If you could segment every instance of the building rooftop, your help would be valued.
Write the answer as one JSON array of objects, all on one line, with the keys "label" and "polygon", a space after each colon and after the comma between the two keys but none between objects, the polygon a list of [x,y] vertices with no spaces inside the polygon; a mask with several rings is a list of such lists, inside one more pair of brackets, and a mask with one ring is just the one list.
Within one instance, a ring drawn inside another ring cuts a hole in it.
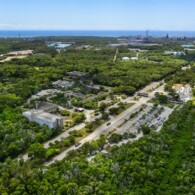
[{"label": "building rooftop", "polygon": [[128,57],[123,57],[122,60],[130,60],[130,58]]},{"label": "building rooftop", "polygon": [[34,110],[30,110],[23,113],[23,115],[33,116],[45,121],[52,122],[50,121],[54,122],[58,119],[63,119],[63,117],[59,116],[44,112],[43,110],[38,110],[32,109]]},{"label": "building rooftop", "polygon": [[69,72],[69,75],[72,76],[81,77],[86,75],[86,73],[77,71],[76,71]]},{"label": "building rooftop", "polygon": [[172,86],[172,90],[173,88],[179,95],[180,100],[184,102],[186,102],[192,99],[193,95],[192,93],[192,89],[190,85],[188,84],[185,85],[185,86],[182,84],[175,84]]},{"label": "building rooftop", "polygon": [[57,81],[56,81],[52,83],[53,85],[61,87],[61,88],[70,87],[75,83],[71,81],[63,81],[59,80]]},{"label": "building rooftop", "polygon": [[185,85],[181,84],[174,84],[172,87],[172,89],[176,91],[177,92],[179,92],[181,88],[182,87]]},{"label": "building rooftop", "polygon": [[48,113],[44,112],[43,112],[39,114],[38,117],[43,120],[50,122],[50,121],[54,122],[59,119],[59,120],[64,118],[62,118],[62,117]]},{"label": "building rooftop", "polygon": [[46,111],[55,110],[59,107],[51,103],[44,102],[40,102],[38,105],[38,109],[41,110]]}]

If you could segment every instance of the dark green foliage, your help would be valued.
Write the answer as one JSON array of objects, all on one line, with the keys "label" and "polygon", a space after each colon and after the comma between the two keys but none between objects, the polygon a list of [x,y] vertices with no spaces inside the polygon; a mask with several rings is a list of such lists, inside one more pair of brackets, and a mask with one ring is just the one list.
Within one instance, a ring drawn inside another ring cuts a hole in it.
[{"label": "dark green foliage", "polygon": [[61,112],[60,110],[60,114],[63,116],[70,116],[70,111],[66,110],[62,110]]},{"label": "dark green foliage", "polygon": [[68,105],[68,101],[70,98],[64,94],[62,93],[58,93],[57,95],[51,98],[52,102],[59,105],[64,106],[64,107]]},{"label": "dark green foliage", "polygon": [[50,167],[35,167],[30,163],[24,163],[7,159],[6,163],[0,163],[1,172],[0,175],[0,194],[6,193],[9,194],[13,193],[24,194],[22,193],[35,194],[52,194],[55,192],[59,194],[158,194],[162,195],[167,194],[194,194],[194,188],[195,174],[194,167],[194,149],[195,145],[194,128],[195,111],[190,102],[182,110],[178,110],[174,112],[166,123],[161,133],[153,133],[135,142],[126,144],[119,147],[114,147],[106,154],[99,154],[92,162],[88,162],[84,157],[89,154],[93,155],[94,151],[106,143],[103,137],[97,142],[93,142],[92,144],[86,143],[77,151],[72,151],[65,160],[58,162]]},{"label": "dark green foliage", "polygon": [[148,126],[144,125],[143,125],[142,124],[141,129],[144,135],[146,135],[150,133],[151,131],[151,130]]},{"label": "dark green foliage", "polygon": [[171,75],[164,80],[168,83],[168,85],[167,83],[166,89],[172,93],[172,85],[176,83],[187,84],[187,83],[191,85],[193,87],[195,84],[195,64],[193,64],[191,68],[192,69],[184,70],[186,71],[181,70],[176,73],[177,74]]},{"label": "dark green foliage", "polygon": [[122,139],[122,135],[117,134],[113,133],[109,138],[110,139],[108,139],[110,143],[117,143],[121,141]]},{"label": "dark green foliage", "polygon": [[86,119],[85,115],[82,113],[73,113],[72,116],[73,117],[73,121],[74,125],[78,124],[82,122]]},{"label": "dark green foliage", "polygon": [[105,112],[102,112],[102,119],[104,120],[108,120],[109,118],[109,114]]},{"label": "dark green foliage", "polygon": [[[144,55],[145,59],[123,62],[119,57],[114,64],[113,60],[116,50],[103,47],[99,51],[93,50],[76,51],[74,46],[59,54],[54,50],[46,47],[44,40],[50,41],[49,38],[38,38],[36,42],[30,42],[23,40],[0,40],[0,54],[15,50],[33,49],[35,53],[45,53],[40,55],[31,56],[25,59],[15,60],[0,65],[0,149],[0,171],[0,194],[103,194],[163,194],[195,194],[195,188],[194,154],[195,142],[194,129],[195,111],[190,102],[181,110],[176,110],[165,124],[163,130],[158,134],[150,131],[145,127],[143,131],[148,135],[135,142],[113,147],[106,153],[99,154],[90,162],[85,159],[105,147],[106,141],[103,135],[99,140],[87,143],[77,150],[70,151],[64,160],[47,167],[40,165],[42,159],[50,159],[55,155],[59,153],[61,148],[67,148],[75,144],[75,138],[78,134],[71,135],[65,140],[51,144],[49,149],[45,150],[40,143],[45,141],[57,134],[59,130],[52,130],[45,126],[41,127],[35,123],[29,122],[21,114],[23,110],[19,107],[32,95],[43,89],[51,88],[51,83],[66,76],[68,71],[81,71],[86,73],[86,80],[93,81],[97,84],[111,86],[111,92],[131,95],[138,89],[153,81],[159,80],[170,74],[166,80],[170,82],[167,88],[171,88],[171,83],[186,83],[195,84],[195,69],[191,61],[192,69],[185,71],[177,71],[195,57],[193,53],[184,57],[167,56],[163,54],[165,49],[170,49],[169,43],[163,47],[156,46],[149,48],[143,48],[151,51]],[[77,44],[90,44],[94,46],[104,46],[117,39],[105,38],[92,38],[66,37],[63,41],[77,41]],[[96,101],[89,101],[75,96],[71,102],[75,107],[97,108]],[[108,140],[112,143],[116,143],[123,139],[136,137],[132,134],[128,133],[123,135],[112,134]],[[33,160],[26,162],[22,160],[12,160],[6,157],[15,157],[28,150]],[[58,104],[66,104],[69,99],[63,94],[51,99]],[[85,115],[81,114],[73,114],[74,125],[85,121]],[[97,120],[87,126],[89,132],[99,125],[101,121]],[[99,109],[102,113],[103,120],[109,116],[103,112],[107,105],[100,105]],[[119,56],[128,53],[128,48],[119,48]],[[110,109],[112,114],[116,114],[124,105],[119,103],[119,108]],[[77,85],[81,92],[87,93],[84,86]],[[178,44],[172,43],[173,49],[181,49]],[[97,100],[105,100],[105,95],[97,96]],[[56,41],[63,38],[54,37],[50,39]],[[165,98],[159,98],[164,102]]]},{"label": "dark green foliage", "polygon": [[101,112],[105,111],[106,107],[107,107],[106,103],[102,102],[99,107],[99,111]]},{"label": "dark green foliage", "polygon": [[166,104],[168,101],[168,97],[164,95],[158,94],[156,97],[157,101],[161,104]]},{"label": "dark green foliage", "polygon": [[117,115],[119,111],[120,108],[118,107],[113,107],[109,109],[109,113],[112,115]]},{"label": "dark green foliage", "polygon": [[21,97],[18,97],[14,94],[0,94],[0,106],[1,104],[0,109],[0,111],[3,111],[4,108],[9,107],[15,108],[16,107],[19,105],[21,105],[22,101],[23,102]]},{"label": "dark green foliage", "polygon": [[59,131],[55,131],[51,129],[50,129],[46,126],[41,127],[37,124],[32,122],[28,122],[26,118],[21,115],[21,110],[16,110],[9,108],[7,108],[3,110],[2,114],[0,114],[0,148],[1,146],[0,155],[0,161],[2,161],[7,157],[15,157],[26,150],[33,142],[42,142],[46,140],[57,133]]},{"label": "dark green foliage", "polygon": [[28,150],[28,156],[32,158],[39,158],[45,156],[45,153],[46,151],[42,144],[38,143],[34,143],[33,145],[32,143]]}]

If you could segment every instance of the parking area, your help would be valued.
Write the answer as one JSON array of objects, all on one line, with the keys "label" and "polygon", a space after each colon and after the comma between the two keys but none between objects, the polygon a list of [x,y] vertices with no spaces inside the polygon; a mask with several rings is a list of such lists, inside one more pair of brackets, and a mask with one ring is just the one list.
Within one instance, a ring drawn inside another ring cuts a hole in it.
[{"label": "parking area", "polygon": [[[115,133],[123,135],[125,132],[139,134],[141,133],[141,126],[144,125],[145,125],[152,129],[159,132],[164,122],[165,121],[166,121],[171,113],[172,113],[173,109],[166,107],[157,106],[159,107],[153,107],[152,105],[148,105],[146,108],[141,111],[136,115],[132,118],[127,121],[117,129]],[[137,110],[139,110],[138,108]]]}]

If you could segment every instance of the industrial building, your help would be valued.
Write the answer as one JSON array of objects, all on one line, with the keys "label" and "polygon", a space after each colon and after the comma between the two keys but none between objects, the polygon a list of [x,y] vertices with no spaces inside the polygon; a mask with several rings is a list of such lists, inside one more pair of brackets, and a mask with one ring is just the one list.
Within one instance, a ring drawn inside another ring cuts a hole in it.
[{"label": "industrial building", "polygon": [[62,117],[45,112],[42,110],[31,110],[29,111],[23,112],[23,116],[27,117],[29,121],[32,121],[37,123],[41,126],[46,125],[50,128],[52,128],[63,127],[64,123],[64,121]]}]

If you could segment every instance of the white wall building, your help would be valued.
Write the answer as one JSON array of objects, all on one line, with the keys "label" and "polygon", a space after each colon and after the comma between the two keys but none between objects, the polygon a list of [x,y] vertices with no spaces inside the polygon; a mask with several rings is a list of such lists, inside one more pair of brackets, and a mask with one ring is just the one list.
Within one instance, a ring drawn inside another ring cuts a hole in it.
[{"label": "white wall building", "polygon": [[138,60],[139,56],[139,52],[138,54],[137,52],[136,57],[131,57],[131,60]]},{"label": "white wall building", "polygon": [[68,81],[63,81],[60,80],[56,81],[52,83],[54,87],[66,88],[71,87],[74,85],[74,82]]},{"label": "white wall building", "polygon": [[165,51],[165,54],[169,55],[182,56],[186,55],[185,52],[181,52],[173,51]]},{"label": "white wall building", "polygon": [[130,60],[130,58],[128,57],[123,57],[122,59],[123,61],[128,60]]},{"label": "white wall building", "polygon": [[186,102],[192,99],[193,95],[192,89],[190,85],[188,84],[185,85],[185,86],[182,84],[174,84],[172,87],[173,91],[174,89],[175,91],[179,96],[180,101],[185,102]]},{"label": "white wall building", "polygon": [[29,111],[23,112],[23,116],[27,117],[29,121],[32,121],[37,123],[42,126],[45,125],[46,125],[50,128],[52,128],[63,127],[64,123],[64,121],[62,117],[48,113],[47,113],[42,110],[31,110]]},{"label": "white wall building", "polygon": [[186,102],[192,99],[193,96],[192,89],[190,86],[191,85],[186,84],[188,85],[185,85],[183,88],[182,86],[179,92],[179,96],[181,101]]}]

